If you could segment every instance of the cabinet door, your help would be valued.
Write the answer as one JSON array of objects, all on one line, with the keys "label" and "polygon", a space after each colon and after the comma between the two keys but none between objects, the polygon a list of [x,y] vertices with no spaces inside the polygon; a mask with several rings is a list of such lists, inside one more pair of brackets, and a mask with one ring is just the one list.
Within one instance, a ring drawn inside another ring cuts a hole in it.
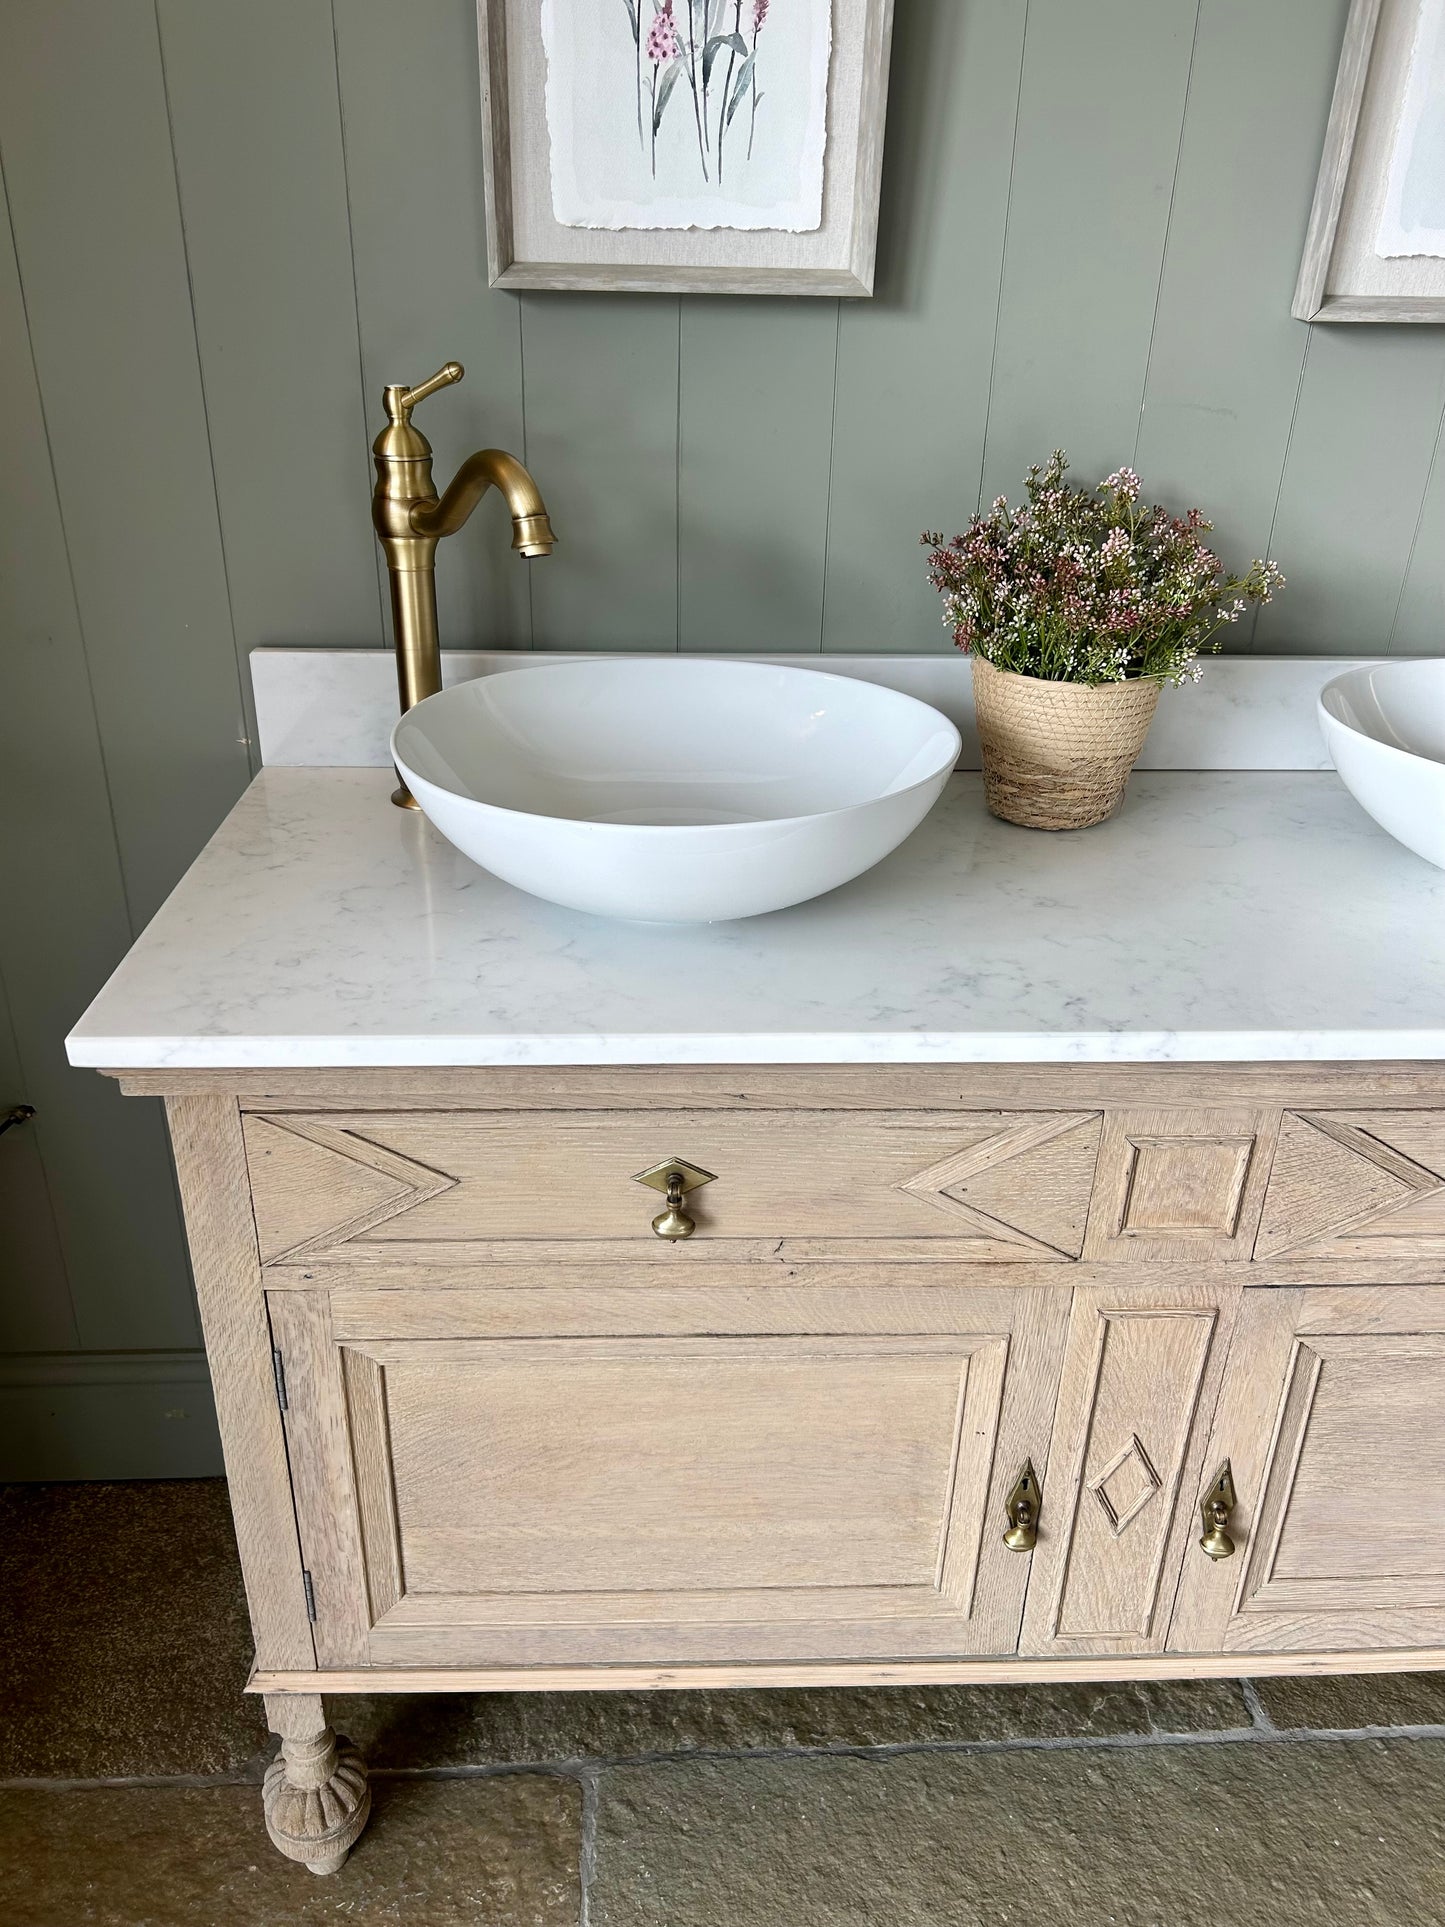
[{"label": "cabinet door", "polygon": [[1237,1288],[1179,1283],[1121,1284],[1076,1289],[1048,1466],[1022,1646],[1033,1654],[1141,1654],[1163,1650],[1229,1330],[1241,1293]]},{"label": "cabinet door", "polygon": [[1355,1287],[1249,1293],[1238,1324],[1205,1463],[1203,1485],[1228,1458],[1238,1499],[1229,1527],[1237,1553],[1215,1563],[1191,1546],[1169,1641],[1175,1650],[1316,1652],[1445,1645],[1445,1287]]},{"label": "cabinet door", "polygon": [[778,1287],[716,1267],[703,1289],[651,1287],[610,1264],[573,1277],[563,1268],[452,1289],[346,1285],[270,1292],[273,1331],[284,1360],[292,1473],[322,1666],[499,1665],[886,1657],[1014,1651],[1029,1560],[1004,1546],[1005,1498],[1023,1462],[1045,1449],[1069,1293],[958,1288],[940,1267],[832,1275],[845,1282]]}]

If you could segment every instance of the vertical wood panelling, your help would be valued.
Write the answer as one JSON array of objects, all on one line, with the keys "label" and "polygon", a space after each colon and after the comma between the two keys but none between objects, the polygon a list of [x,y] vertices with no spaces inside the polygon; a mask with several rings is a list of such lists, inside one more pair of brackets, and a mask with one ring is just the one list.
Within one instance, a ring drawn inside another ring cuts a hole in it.
[{"label": "vertical wood panelling", "polygon": [[1445,404],[1445,332],[1432,326],[1366,326],[1313,327],[1270,547],[1289,581],[1278,601],[1260,613],[1255,646],[1268,653],[1383,653],[1391,631]]},{"label": "vertical wood panelling", "polygon": [[1028,466],[1064,446],[1080,480],[1093,481],[1130,457],[1134,447],[1179,147],[1198,0],[1090,0],[1030,0],[985,462],[984,495],[1015,494]]},{"label": "vertical wood panelling", "polygon": [[1388,643],[1389,653],[1409,655],[1445,655],[1445,471],[1441,462],[1441,440],[1437,437],[1431,468],[1413,540],[1412,551]]},{"label": "vertical wood panelling", "polygon": [[679,385],[679,647],[713,653],[756,650],[788,652],[820,647],[830,452],[839,304],[831,301],[789,302],[722,299],[689,299],[682,303]]},{"label": "vertical wood panelling", "polygon": [[[416,417],[435,447],[437,483],[444,486],[464,456],[483,446],[502,446],[522,454],[524,436],[520,321],[517,297],[489,291],[486,270],[475,0],[426,0],[422,5],[398,5],[395,0],[334,0],[335,24],[365,387],[365,448],[384,424],[380,390],[388,383],[422,381],[453,357],[465,364],[466,380],[423,404]],[[438,610],[442,636],[456,647],[528,647],[531,629],[528,566],[510,552],[510,524],[498,501],[484,501],[466,530],[444,543],[437,559]]]},{"label": "vertical wood panelling", "polygon": [[106,780],[3,191],[0,182],[0,407],[6,456],[0,463],[0,864],[0,969],[8,994],[16,1057],[0,1078],[0,1106],[23,1098],[38,1109],[35,1121],[0,1140],[0,1179],[15,1215],[0,1201],[5,1242],[0,1300],[14,1346],[62,1348],[75,1341],[102,1347],[184,1347],[198,1338],[158,1104],[129,1105],[110,1082],[66,1064],[63,1036],[125,951],[133,934],[123,890]]},{"label": "vertical wood panelling", "polygon": [[423,406],[441,483],[474,447],[510,446],[536,470],[562,539],[550,561],[523,564],[495,500],[438,557],[442,633],[450,643],[632,650],[912,650],[949,647],[916,541],[925,524],[952,529],[1061,442],[1083,481],[1132,456],[1152,494],[1204,506],[1232,563],[1272,546],[1290,582],[1253,634],[1261,651],[1435,653],[1445,648],[1445,331],[1428,327],[1303,327],[1287,314],[1348,0],[913,0],[897,10],[876,299],[850,302],[499,294],[486,286],[475,0],[10,0],[0,10],[0,159],[13,229],[0,236],[0,814],[24,832],[0,838],[0,1101],[23,1095],[41,1115],[0,1144],[0,1348],[175,1348],[195,1343],[195,1318],[158,1112],[63,1064],[62,1035],[247,779],[239,653],[259,642],[381,643],[386,627],[367,501],[381,387],[462,359],[467,381]]},{"label": "vertical wood panelling", "polygon": [[1026,10],[1018,0],[921,0],[897,11],[881,223],[879,292],[873,301],[842,304],[831,472],[824,649],[861,652],[950,648],[917,541],[924,528],[945,525],[951,534],[975,511],[979,487]]},{"label": "vertical wood panelling", "polygon": [[17,248],[131,908],[148,917],[222,817],[248,778],[238,666],[234,650],[178,205],[155,14],[149,0],[14,0],[0,12],[0,136]]},{"label": "vertical wood panelling", "polygon": [[382,640],[381,605],[369,516],[371,469],[362,396],[331,9],[327,0],[160,0],[161,37],[234,624],[242,653],[264,642],[365,644]]},{"label": "vertical wood panelling", "polygon": [[[1293,0],[1203,0],[1135,463],[1152,499],[1202,507],[1214,522],[1225,561],[1240,568],[1266,548],[1309,333],[1289,312],[1348,0],[1322,0],[1305,10]],[[1232,643],[1246,643],[1253,625],[1244,623],[1226,633]]]},{"label": "vertical wood panelling", "polygon": [[[66,1273],[44,1168],[33,1123],[14,1127],[0,1138],[0,1351],[14,1353],[71,1349],[78,1341]],[[22,1075],[4,984],[0,977],[0,1112],[17,1102],[30,1101]]]},{"label": "vertical wood panelling", "polygon": [[679,302],[673,297],[544,294],[522,299],[526,364],[527,458],[552,512],[560,543],[552,557],[531,566],[535,646],[540,649],[675,650],[678,642],[677,576]]}]

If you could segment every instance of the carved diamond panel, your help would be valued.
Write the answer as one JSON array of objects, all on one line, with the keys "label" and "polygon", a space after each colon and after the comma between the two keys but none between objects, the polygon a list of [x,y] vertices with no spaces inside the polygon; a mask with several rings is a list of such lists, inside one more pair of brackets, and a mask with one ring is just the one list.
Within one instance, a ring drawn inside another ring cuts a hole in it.
[{"label": "carved diamond panel", "polygon": [[1424,1111],[1285,1115],[1254,1256],[1261,1260],[1289,1257],[1384,1260],[1394,1257],[1445,1257],[1445,1113]]},{"label": "carved diamond panel", "polygon": [[1044,1114],[1013,1125],[980,1143],[935,1162],[901,1183],[903,1191],[970,1224],[976,1233],[1046,1258],[1077,1258],[1081,1252],[1103,1120],[1099,1114]]},{"label": "carved diamond panel", "polygon": [[271,1264],[323,1258],[359,1235],[455,1187],[457,1180],[369,1140],[352,1128],[313,1117],[247,1115],[243,1123],[253,1205],[262,1261]]},{"label": "carved diamond panel", "polygon": [[1116,1538],[1124,1533],[1161,1489],[1162,1482],[1139,1438],[1135,1435],[1089,1484]]},{"label": "carved diamond panel", "polygon": [[1131,1136],[1127,1139],[1129,1158],[1120,1228],[1121,1235],[1165,1233],[1176,1236],[1213,1234],[1233,1239],[1236,1234],[1243,1191],[1255,1140],[1251,1135],[1234,1137]]},{"label": "carved diamond panel", "polygon": [[1270,1108],[1220,1105],[1114,1110],[1106,1114],[1098,1164],[1098,1177],[1083,1252],[1085,1258],[1130,1264],[1249,1259],[1274,1153],[1280,1113]]}]

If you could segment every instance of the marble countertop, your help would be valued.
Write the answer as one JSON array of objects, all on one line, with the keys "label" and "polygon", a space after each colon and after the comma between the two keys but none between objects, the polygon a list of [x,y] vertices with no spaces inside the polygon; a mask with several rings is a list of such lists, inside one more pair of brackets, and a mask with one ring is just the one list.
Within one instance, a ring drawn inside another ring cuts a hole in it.
[{"label": "marble countertop", "polygon": [[706,1063],[1097,1061],[1445,1058],[1445,876],[1395,844],[1361,812],[1332,773],[1138,772],[1119,817],[1086,833],[1051,835],[1017,830],[986,815],[978,776],[959,775],[916,835],[873,871],[823,899],[757,919],[702,927],[624,925],[569,912],[519,893],[464,860],[420,817],[391,807],[389,770],[268,768],[258,777],[72,1033],[71,1062],[101,1068]]}]

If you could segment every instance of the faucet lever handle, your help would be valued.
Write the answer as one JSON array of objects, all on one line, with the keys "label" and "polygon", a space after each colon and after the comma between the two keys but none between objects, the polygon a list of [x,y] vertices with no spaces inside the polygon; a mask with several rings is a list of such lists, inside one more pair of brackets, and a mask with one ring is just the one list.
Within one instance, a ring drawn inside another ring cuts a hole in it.
[{"label": "faucet lever handle", "polygon": [[415,405],[443,387],[461,381],[465,370],[460,362],[450,361],[432,377],[414,387],[389,386],[385,391],[388,410],[394,420],[404,418]]}]

